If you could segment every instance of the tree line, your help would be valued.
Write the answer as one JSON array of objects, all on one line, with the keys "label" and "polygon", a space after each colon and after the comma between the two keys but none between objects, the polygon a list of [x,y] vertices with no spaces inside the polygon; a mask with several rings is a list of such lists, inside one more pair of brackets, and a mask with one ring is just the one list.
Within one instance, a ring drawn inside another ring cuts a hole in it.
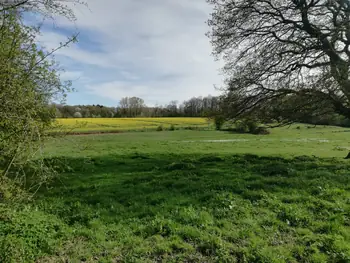
[{"label": "tree line", "polygon": [[[209,96],[203,97],[194,97],[181,103],[174,100],[164,105],[147,106],[142,98],[136,97],[125,97],[121,99],[118,106],[114,107],[109,107],[98,104],[94,105],[75,105],[51,104],[54,109],[56,118],[117,118],[140,117],[211,117],[220,116],[222,119],[229,120],[234,113],[230,112],[229,103],[226,96]],[[314,104],[310,100],[308,105],[309,109],[298,109],[295,103],[302,101],[302,97],[290,97],[284,99],[282,108],[279,102],[271,102],[267,108],[254,116],[250,114],[249,118],[261,123],[281,123],[283,119],[287,119],[291,122],[295,122],[319,125],[333,125],[337,126],[350,127],[350,119],[337,113],[331,108],[323,107],[322,111],[313,109],[320,106]]]},{"label": "tree line", "polygon": [[74,105],[52,104],[55,109],[55,114],[57,118],[106,118],[139,117],[204,117],[209,115],[213,112],[219,111],[220,105],[220,97],[210,95],[205,97],[194,97],[181,103],[174,100],[169,102],[168,104],[151,106],[146,105],[143,99],[138,97],[125,97],[121,99],[118,106],[114,107],[108,107],[101,105]]}]

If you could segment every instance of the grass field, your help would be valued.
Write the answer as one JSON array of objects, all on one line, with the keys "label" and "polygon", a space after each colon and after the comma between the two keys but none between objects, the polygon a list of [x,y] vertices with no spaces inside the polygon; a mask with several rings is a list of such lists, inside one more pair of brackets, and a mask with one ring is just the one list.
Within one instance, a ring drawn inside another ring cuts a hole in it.
[{"label": "grass field", "polygon": [[343,159],[350,145],[349,130],[335,127],[319,127],[308,129],[305,125],[273,129],[271,134],[262,136],[212,131],[192,131],[188,130],[75,136],[53,139],[48,143],[45,151],[46,161],[54,165],[60,172],[59,178],[48,188],[43,188],[37,193],[34,201],[15,210],[0,206],[0,262],[277,262],[350,262],[350,163]]},{"label": "grass field", "polygon": [[56,125],[59,126],[52,130],[56,132],[81,133],[99,133],[135,131],[150,131],[155,130],[161,125],[164,129],[169,129],[173,125],[175,129],[184,129],[188,128],[207,129],[213,125],[205,118],[94,118],[74,119],[70,118],[68,119],[57,119]]}]

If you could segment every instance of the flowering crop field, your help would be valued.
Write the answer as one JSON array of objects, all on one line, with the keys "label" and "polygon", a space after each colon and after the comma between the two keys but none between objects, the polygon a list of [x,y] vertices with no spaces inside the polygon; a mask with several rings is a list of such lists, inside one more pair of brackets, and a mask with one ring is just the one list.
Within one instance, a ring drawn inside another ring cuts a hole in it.
[{"label": "flowering crop field", "polygon": [[212,127],[212,123],[205,118],[192,118],[181,117],[177,118],[89,118],[75,119],[71,118],[65,119],[57,119],[55,127],[53,130],[54,132],[83,133],[115,132],[132,131],[145,131],[156,130],[160,126],[164,129],[170,129],[171,125],[176,129],[207,129]]}]

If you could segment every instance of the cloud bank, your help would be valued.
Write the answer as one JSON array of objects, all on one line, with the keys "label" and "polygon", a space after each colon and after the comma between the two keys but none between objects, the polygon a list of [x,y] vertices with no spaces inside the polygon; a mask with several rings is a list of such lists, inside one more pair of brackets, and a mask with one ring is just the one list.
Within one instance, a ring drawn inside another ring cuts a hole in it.
[{"label": "cloud bank", "polygon": [[67,35],[79,30],[79,42],[57,52],[55,56],[66,71],[62,76],[63,79],[72,79],[77,92],[68,96],[68,103],[75,104],[97,104],[116,105],[123,96],[138,96],[142,98],[149,104],[163,104],[173,100],[181,101],[194,96],[202,96],[219,94],[213,86],[222,84],[222,77],[219,73],[220,64],[211,56],[211,47],[208,39],[205,35],[209,28],[205,23],[212,8],[203,0],[108,0],[100,1],[88,0],[89,9],[83,6],[73,6],[77,19],[76,24],[58,17],[54,25],[46,23],[40,42],[49,49],[57,47],[58,43],[67,39]]}]

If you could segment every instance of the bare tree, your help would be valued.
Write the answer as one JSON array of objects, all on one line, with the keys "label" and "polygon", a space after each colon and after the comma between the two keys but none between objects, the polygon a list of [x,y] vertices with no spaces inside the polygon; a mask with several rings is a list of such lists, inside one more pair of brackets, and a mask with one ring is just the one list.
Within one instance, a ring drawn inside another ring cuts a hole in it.
[{"label": "bare tree", "polygon": [[136,97],[125,97],[120,100],[119,105],[121,109],[121,112],[123,116],[132,117],[136,117],[141,115],[144,108],[145,108],[145,104],[143,99]]},{"label": "bare tree", "polygon": [[124,97],[120,100],[119,105],[121,113],[121,116],[124,117],[128,115],[129,103],[129,99],[128,97]]},{"label": "bare tree", "polygon": [[75,5],[86,5],[86,3],[82,1],[78,0],[0,0],[0,12],[5,12],[15,10],[18,12],[31,12],[38,13],[45,17],[53,18],[55,16],[63,16],[71,20],[75,20],[76,18],[72,8]]},{"label": "bare tree", "polygon": [[208,34],[212,41],[215,56],[225,59],[224,73],[226,74],[227,94],[226,106],[233,118],[243,114],[261,113],[270,108],[272,104],[283,104],[289,96],[303,98],[295,101],[295,109],[306,109],[312,111],[325,112],[331,110],[343,116],[350,117],[350,78],[349,74],[350,58],[350,1],[344,0],[208,0],[214,7],[214,11],[208,23],[212,30]]}]

